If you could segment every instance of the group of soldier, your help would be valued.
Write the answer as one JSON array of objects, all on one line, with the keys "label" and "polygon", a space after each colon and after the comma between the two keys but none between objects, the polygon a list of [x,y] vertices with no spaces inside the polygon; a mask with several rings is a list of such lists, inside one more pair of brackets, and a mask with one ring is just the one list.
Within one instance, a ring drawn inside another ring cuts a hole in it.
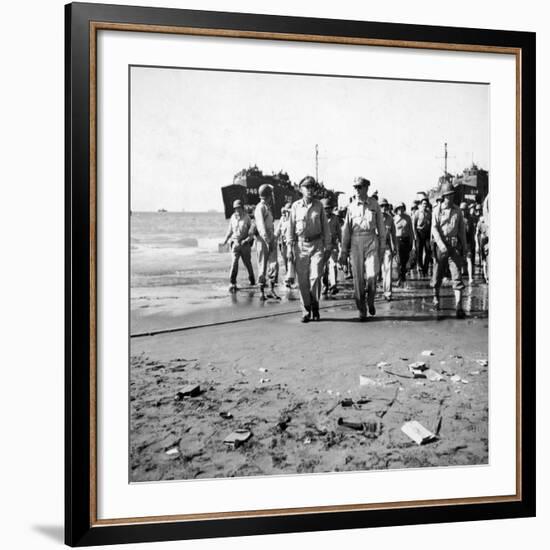
[{"label": "group of soldier", "polygon": [[320,320],[319,305],[321,294],[337,294],[338,266],[353,278],[354,296],[360,321],[376,314],[375,299],[377,280],[381,277],[384,299],[392,301],[393,266],[396,256],[399,274],[397,284],[403,286],[412,262],[421,276],[431,275],[434,309],[440,309],[440,290],[444,277],[450,278],[455,297],[456,318],[465,318],[461,297],[465,287],[463,273],[472,284],[477,250],[483,269],[484,279],[488,282],[489,224],[488,200],[482,205],[461,203],[458,208],[454,203],[454,188],[449,182],[443,183],[435,205],[431,204],[427,196],[422,193],[408,215],[404,202],[392,207],[386,199],[378,200],[377,193],[368,196],[370,181],[360,176],[354,180],[355,196],[343,212],[335,213],[336,207],[329,199],[318,200],[315,196],[317,185],[314,177],[306,176],[299,183],[302,198],[282,208],[280,222],[276,228],[273,212],[273,196],[271,186],[262,184],[259,189],[260,202],[255,207],[253,219],[247,214],[241,201],[236,199],[224,243],[231,242],[232,261],[230,276],[230,292],[236,292],[239,260],[243,261],[248,273],[251,286],[256,284],[251,258],[252,245],[255,240],[259,272],[258,279],[261,299],[280,299],[276,291],[279,271],[278,252],[282,255],[286,273],[285,284],[290,288],[297,283],[300,295],[302,323]]}]

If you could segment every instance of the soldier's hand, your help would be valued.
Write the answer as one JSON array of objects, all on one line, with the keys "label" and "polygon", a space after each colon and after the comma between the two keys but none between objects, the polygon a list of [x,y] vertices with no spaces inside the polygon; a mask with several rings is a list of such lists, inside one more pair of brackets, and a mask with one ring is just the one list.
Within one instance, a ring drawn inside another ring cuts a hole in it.
[{"label": "soldier's hand", "polygon": [[343,267],[347,266],[347,259],[348,257],[346,253],[345,252],[341,252],[338,258],[338,263]]}]

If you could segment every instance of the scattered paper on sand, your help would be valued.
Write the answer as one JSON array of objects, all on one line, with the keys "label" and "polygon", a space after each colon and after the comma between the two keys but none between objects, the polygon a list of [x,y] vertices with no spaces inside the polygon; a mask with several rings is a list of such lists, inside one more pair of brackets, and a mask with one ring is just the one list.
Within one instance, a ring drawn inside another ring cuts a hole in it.
[{"label": "scattered paper on sand", "polygon": [[436,435],[428,430],[417,421],[409,421],[404,424],[401,429],[403,432],[419,445],[421,445],[436,439]]}]

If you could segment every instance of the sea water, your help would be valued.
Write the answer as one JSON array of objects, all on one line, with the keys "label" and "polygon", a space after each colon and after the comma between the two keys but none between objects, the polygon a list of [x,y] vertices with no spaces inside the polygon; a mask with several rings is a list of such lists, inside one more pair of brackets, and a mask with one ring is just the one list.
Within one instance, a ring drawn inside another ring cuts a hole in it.
[{"label": "sea water", "polygon": [[222,272],[227,279],[225,272],[228,268],[228,255],[218,253],[218,244],[223,241],[229,223],[221,212],[133,212],[130,218],[130,287],[155,287],[221,283]]}]

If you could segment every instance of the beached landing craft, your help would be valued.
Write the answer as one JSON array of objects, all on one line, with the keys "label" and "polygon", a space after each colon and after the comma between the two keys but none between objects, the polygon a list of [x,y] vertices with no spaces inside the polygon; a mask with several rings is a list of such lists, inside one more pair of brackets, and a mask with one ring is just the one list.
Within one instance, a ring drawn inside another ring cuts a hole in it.
[{"label": "beached landing craft", "polygon": [[444,156],[445,161],[444,174],[440,177],[436,186],[428,191],[428,197],[433,203],[440,194],[441,187],[445,182],[452,183],[455,192],[454,201],[457,205],[464,201],[468,203],[483,203],[488,194],[488,172],[480,168],[472,161],[472,165],[468,168],[465,168],[462,173],[454,175],[447,171],[447,160],[448,156],[447,147],[447,143],[445,143]]},{"label": "beached landing craft", "polygon": [[[274,209],[274,219],[279,219],[281,215],[281,209],[288,202],[294,202],[302,196],[297,185],[292,183],[287,173],[282,171],[276,174],[266,175],[255,165],[236,173],[232,184],[221,188],[224,205],[224,211],[226,219],[230,218],[233,213],[233,200],[241,200],[247,211],[251,211],[259,201],[258,189],[263,184],[269,184],[273,187]],[[336,206],[339,192],[327,189],[321,181],[317,186],[316,193],[317,198],[330,198]]]}]

